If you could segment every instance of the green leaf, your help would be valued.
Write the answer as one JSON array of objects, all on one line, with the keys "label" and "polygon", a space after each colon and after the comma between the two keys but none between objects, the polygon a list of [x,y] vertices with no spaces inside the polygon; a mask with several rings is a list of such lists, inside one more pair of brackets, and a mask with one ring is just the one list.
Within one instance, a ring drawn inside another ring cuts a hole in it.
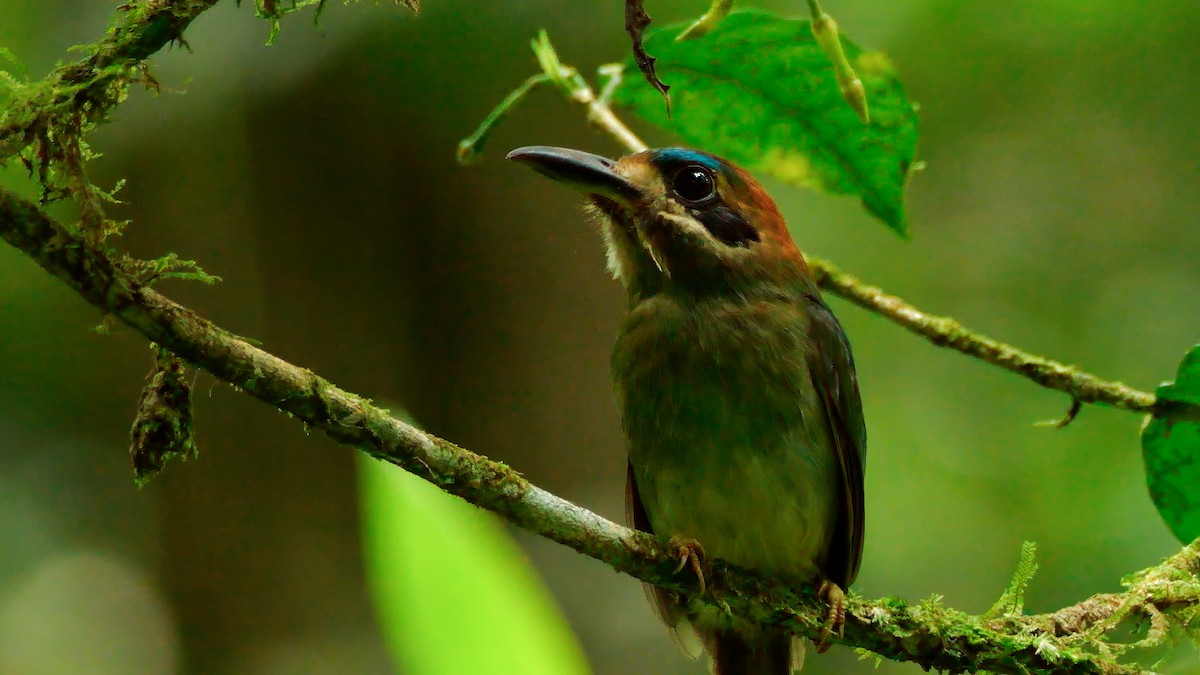
[{"label": "green leaf", "polygon": [[578,644],[531,566],[496,518],[396,467],[361,455],[358,461],[365,566],[381,629],[401,672],[441,675],[468,673],[527,673],[535,675],[582,674],[590,672]]},{"label": "green leaf", "polygon": [[656,56],[661,75],[672,84],[672,110],[669,118],[660,95],[641,79],[629,77],[615,92],[613,102],[676,134],[694,146],[728,158],[746,167],[794,184],[821,189],[829,193],[860,196],[866,209],[903,237],[908,234],[903,192],[913,164],[917,134],[916,108],[907,98],[890,62],[882,53],[866,52],[843,36],[844,53],[862,80],[870,104],[871,122],[866,125],[844,100],[831,63],[814,38],[809,21],[780,18],[767,13],[746,11],[730,14],[708,34],[693,40],[675,41],[686,23],[647,33],[645,48]]},{"label": "green leaf", "polygon": [[1179,541],[1186,544],[1200,537],[1200,345],[1196,345],[1186,354],[1179,367],[1176,380],[1157,387],[1155,412],[1142,430],[1142,444],[1148,488],[1152,499],[1163,519]]}]

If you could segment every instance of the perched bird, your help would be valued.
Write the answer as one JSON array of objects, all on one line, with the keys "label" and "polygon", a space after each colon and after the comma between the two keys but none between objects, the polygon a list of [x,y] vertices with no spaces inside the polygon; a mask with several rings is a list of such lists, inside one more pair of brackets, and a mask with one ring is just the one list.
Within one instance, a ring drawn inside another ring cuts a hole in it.
[{"label": "perched bird", "polygon": [[[669,539],[699,574],[701,557],[713,556],[788,582],[820,582],[831,609],[830,626],[839,631],[844,621],[843,591],[857,576],[863,547],[865,430],[851,350],[841,327],[825,303],[773,200],[746,171],[710,154],[679,148],[654,149],[614,160],[574,150],[539,146],[516,149],[507,156],[586,194],[601,225],[611,270],[628,292],[628,308],[612,353],[612,376],[628,450],[627,508],[634,527]],[[647,588],[658,615],[673,629],[688,621],[708,653],[716,675],[786,675],[802,663],[803,644],[778,630],[737,619],[717,610],[691,608],[661,589]]]}]

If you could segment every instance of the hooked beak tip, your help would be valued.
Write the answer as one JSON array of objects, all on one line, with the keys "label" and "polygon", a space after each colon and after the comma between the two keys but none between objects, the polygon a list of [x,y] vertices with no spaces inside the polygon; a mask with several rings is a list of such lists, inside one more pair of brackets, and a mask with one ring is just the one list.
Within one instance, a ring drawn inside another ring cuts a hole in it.
[{"label": "hooked beak tip", "polygon": [[526,156],[526,152],[531,148],[528,146],[515,149],[506,154],[505,159],[508,160],[515,160],[522,161]]}]

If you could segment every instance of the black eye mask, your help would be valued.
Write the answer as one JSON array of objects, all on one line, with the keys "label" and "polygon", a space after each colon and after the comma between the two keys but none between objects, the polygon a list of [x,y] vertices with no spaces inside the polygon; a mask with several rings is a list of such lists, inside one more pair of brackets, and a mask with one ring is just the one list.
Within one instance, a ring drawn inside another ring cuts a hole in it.
[{"label": "black eye mask", "polygon": [[758,231],[753,227],[738,213],[722,202],[716,201],[711,206],[699,208],[690,208],[689,212],[717,239],[728,246],[747,247],[752,243],[761,240]]}]

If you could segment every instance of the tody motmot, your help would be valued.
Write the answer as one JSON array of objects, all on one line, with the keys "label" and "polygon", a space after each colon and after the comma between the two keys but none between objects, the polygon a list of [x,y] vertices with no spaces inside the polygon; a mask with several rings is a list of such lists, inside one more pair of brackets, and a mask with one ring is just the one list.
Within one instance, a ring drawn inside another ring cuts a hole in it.
[{"label": "tody motmot", "polygon": [[[627,505],[632,526],[670,540],[701,575],[701,557],[710,555],[791,583],[818,582],[830,606],[829,628],[839,631],[844,621],[843,591],[857,576],[863,548],[865,429],[851,349],[840,325],[825,303],[773,200],[746,171],[710,154],[678,148],[654,149],[614,160],[574,150],[539,146],[516,149],[507,156],[585,194],[603,232],[611,271],[628,292],[628,309],[614,347],[610,366],[628,452]],[[711,607],[690,606],[660,589],[647,587],[659,618],[675,630],[688,622],[709,655],[715,675],[786,675],[801,664],[803,644],[780,630],[739,620]]]}]

